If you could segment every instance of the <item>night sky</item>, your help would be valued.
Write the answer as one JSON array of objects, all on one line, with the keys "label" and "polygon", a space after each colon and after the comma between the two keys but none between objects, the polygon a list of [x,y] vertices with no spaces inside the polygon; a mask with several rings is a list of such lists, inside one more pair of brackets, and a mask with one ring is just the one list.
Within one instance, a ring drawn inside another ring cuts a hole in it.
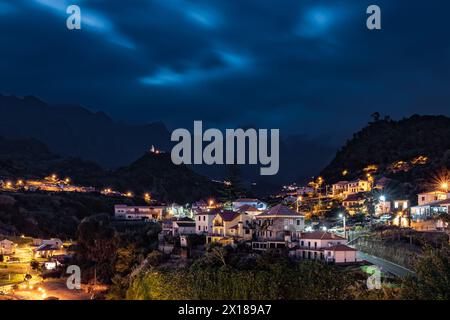
[{"label": "night sky", "polygon": [[[250,126],[266,128],[281,128],[281,134],[300,134],[329,140],[337,145],[370,120],[370,114],[376,111],[398,118],[415,114],[450,114],[448,102],[450,95],[450,48],[450,1],[397,0],[381,1],[222,0],[218,1],[156,0],[129,1],[0,0],[0,92],[6,94],[35,95],[50,103],[80,104],[93,110],[103,110],[116,120],[139,123],[162,120],[171,130],[177,127],[192,128],[192,120],[204,120],[207,126],[223,128]],[[82,31],[69,31],[66,27],[66,7],[71,4],[80,5],[82,14]],[[370,31],[366,28],[366,8],[372,4],[380,5],[382,12],[382,30]]]}]

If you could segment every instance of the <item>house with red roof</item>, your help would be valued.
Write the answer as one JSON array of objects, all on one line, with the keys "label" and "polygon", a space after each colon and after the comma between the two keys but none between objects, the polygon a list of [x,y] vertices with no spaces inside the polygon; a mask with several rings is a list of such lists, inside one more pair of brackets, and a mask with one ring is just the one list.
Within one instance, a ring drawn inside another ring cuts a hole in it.
[{"label": "house with red roof", "polygon": [[257,241],[252,242],[252,248],[256,250],[265,250],[271,248],[284,248],[290,245],[299,235],[304,230],[305,222],[305,216],[301,213],[295,211],[286,206],[280,204],[271,208],[256,216],[255,215],[256,223],[256,235]]},{"label": "house with red roof", "polygon": [[357,254],[357,250],[347,245],[347,239],[330,232],[320,231],[312,232],[301,233],[297,247],[290,251],[290,255],[300,259],[317,260],[339,264],[348,264],[358,262]]},{"label": "house with red roof", "polygon": [[212,232],[208,233],[207,239],[207,243],[219,243],[224,245],[229,244],[234,244],[237,242],[242,241],[251,240],[253,235],[252,218],[251,216],[245,213],[226,210],[220,210],[214,217],[212,223]]}]

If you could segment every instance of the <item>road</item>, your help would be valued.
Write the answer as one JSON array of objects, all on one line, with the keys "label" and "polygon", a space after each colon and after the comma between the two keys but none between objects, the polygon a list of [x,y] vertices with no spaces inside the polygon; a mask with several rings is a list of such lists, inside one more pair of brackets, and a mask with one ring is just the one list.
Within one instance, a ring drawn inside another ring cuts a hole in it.
[{"label": "road", "polygon": [[403,277],[412,274],[414,274],[414,272],[408,269],[396,264],[381,258],[377,257],[358,251],[357,253],[357,257],[362,260],[364,260],[373,264],[379,267],[380,267],[382,272],[388,272],[394,275],[399,277]]}]

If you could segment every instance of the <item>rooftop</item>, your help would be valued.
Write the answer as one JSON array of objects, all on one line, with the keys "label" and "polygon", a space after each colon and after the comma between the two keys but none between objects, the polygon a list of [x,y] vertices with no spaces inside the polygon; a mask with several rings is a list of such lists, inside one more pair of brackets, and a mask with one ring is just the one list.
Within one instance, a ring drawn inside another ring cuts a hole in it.
[{"label": "rooftop", "polygon": [[322,231],[317,231],[315,232],[311,232],[301,233],[300,239],[324,240],[346,240],[346,239],[333,233]]},{"label": "rooftop", "polygon": [[265,211],[257,216],[257,218],[272,217],[302,217],[303,215],[291,209],[286,206],[279,204]]},{"label": "rooftop", "polygon": [[238,199],[232,202],[257,202],[260,200],[253,198],[241,198],[239,199]]},{"label": "rooftop", "polygon": [[326,248],[324,248],[324,250],[335,251],[357,251],[357,250],[353,248],[343,244],[339,244]]}]

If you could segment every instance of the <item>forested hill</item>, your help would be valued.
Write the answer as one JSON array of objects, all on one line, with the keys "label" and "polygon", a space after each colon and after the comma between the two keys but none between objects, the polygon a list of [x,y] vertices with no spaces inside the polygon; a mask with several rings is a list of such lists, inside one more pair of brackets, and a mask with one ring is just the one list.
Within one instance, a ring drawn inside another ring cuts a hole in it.
[{"label": "forested hill", "polygon": [[[330,184],[339,180],[345,180],[362,176],[369,165],[377,165],[376,174],[394,178],[411,183],[433,177],[440,172],[447,171],[450,166],[450,118],[443,116],[424,116],[415,115],[395,122],[389,118],[381,120],[378,116],[364,128],[355,134],[337,153],[335,157],[331,162],[321,173]],[[344,179],[343,173],[346,169],[348,173]]]}]

